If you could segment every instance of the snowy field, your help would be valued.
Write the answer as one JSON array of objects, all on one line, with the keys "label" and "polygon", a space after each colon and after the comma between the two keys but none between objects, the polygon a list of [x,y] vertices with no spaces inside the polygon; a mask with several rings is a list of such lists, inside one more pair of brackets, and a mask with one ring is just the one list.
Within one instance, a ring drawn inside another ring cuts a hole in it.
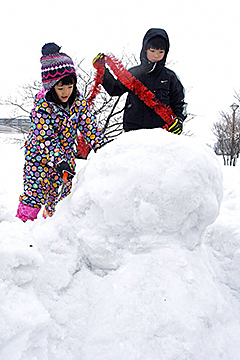
[{"label": "snowy field", "polygon": [[221,158],[217,158],[210,148],[194,139],[171,134],[161,129],[127,133],[90,156],[87,161],[78,160],[77,171],[72,194],[58,205],[55,216],[44,221],[40,213],[37,221],[24,223],[15,217],[19,195],[22,191],[22,173],[24,152],[16,136],[0,135],[1,158],[0,203],[0,360],[220,360],[240,360],[240,167],[223,167]]}]

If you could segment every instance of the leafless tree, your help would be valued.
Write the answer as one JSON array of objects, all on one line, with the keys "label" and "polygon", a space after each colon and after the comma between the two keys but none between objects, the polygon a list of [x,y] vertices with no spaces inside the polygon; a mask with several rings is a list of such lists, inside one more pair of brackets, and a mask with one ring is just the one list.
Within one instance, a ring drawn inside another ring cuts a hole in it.
[{"label": "leafless tree", "polygon": [[[110,97],[105,90],[104,90],[99,93],[94,101],[94,105],[91,110],[96,117],[98,124],[102,129],[102,132],[110,139],[115,137],[122,133],[123,129],[122,123],[122,119],[127,93],[120,97]],[[16,98],[0,99],[0,105],[9,106],[12,110],[12,114],[11,119],[22,119],[26,120],[28,118],[33,105],[34,98],[42,86],[41,82],[36,80],[32,85],[26,84],[20,87]],[[82,95],[87,98],[93,85],[95,69],[87,70],[84,69],[84,59],[80,60],[74,59],[74,61],[78,79],[78,88]],[[124,49],[120,59],[121,61],[127,69],[137,64],[138,62],[135,55]],[[190,114],[185,121],[190,121],[194,116]],[[184,134],[192,137],[192,133],[189,132]],[[22,132],[27,132],[27,130],[21,129]]]},{"label": "leafless tree", "polygon": [[[116,137],[122,132],[122,113],[124,109],[125,100],[123,95],[121,98],[117,97],[112,97],[107,94],[106,91],[102,91],[96,97],[92,111],[96,116],[98,124],[102,129],[103,133],[108,136],[109,139]],[[29,117],[33,104],[35,96],[42,87],[41,81],[34,81],[32,85],[25,84],[20,87],[15,98],[10,97],[6,99],[0,99],[0,105],[9,106],[11,109],[11,117],[8,122],[8,126],[11,127],[12,120],[25,120]],[[94,68],[87,72],[83,66],[84,59],[80,61],[75,61],[75,65],[78,78],[78,87],[82,95],[87,98],[93,84],[94,74]],[[129,67],[134,64],[136,60],[134,55],[130,55],[123,51],[121,61]],[[27,129],[22,129],[12,126],[15,129],[23,132],[27,132]]]},{"label": "leafless tree", "polygon": [[240,153],[240,118],[239,113],[240,112],[236,113],[236,117],[224,112],[220,112],[221,118],[218,122],[213,123],[212,129],[213,133],[216,137],[217,141],[215,145],[214,150],[217,155],[223,155],[224,165],[235,166]]}]

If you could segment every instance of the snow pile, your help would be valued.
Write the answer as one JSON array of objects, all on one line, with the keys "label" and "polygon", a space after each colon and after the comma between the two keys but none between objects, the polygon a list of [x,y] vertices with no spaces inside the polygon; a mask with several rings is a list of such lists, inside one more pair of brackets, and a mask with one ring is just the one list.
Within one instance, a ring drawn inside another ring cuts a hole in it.
[{"label": "snow pile", "polygon": [[160,129],[126,133],[117,140],[99,151],[91,160],[78,177],[78,183],[68,205],[72,212],[80,221],[74,221],[77,235],[86,246],[85,250],[88,257],[92,258],[104,254],[101,265],[106,264],[106,256],[108,251],[110,257],[118,261],[122,250],[135,253],[149,248],[176,244],[192,249],[201,242],[201,235],[208,225],[213,222],[218,214],[222,195],[222,179],[220,167],[211,150],[190,138],[174,136]]},{"label": "snow pile", "polygon": [[[205,235],[205,242],[212,251],[216,262],[216,272],[219,279],[224,283],[230,287],[234,295],[240,299],[240,222],[240,167],[236,168],[232,167],[224,167],[225,179],[224,196],[220,214],[215,222],[210,226],[208,228]],[[221,265],[221,272],[218,271],[219,262]]]},{"label": "snow pile", "polygon": [[[126,133],[91,156],[87,162],[81,161],[81,169],[75,181],[72,195],[60,203],[53,218],[23,224],[9,214],[0,225],[1,237],[0,268],[1,286],[0,359],[19,360],[113,360],[160,360],[187,359],[200,360],[237,359],[240,351],[239,299],[232,290],[231,284],[240,285],[239,277],[234,268],[218,260],[216,254],[223,259],[236,249],[240,241],[238,237],[224,236],[224,230],[217,233],[215,226],[222,198],[222,173],[218,162],[212,150],[193,139],[170,134],[160,129]],[[233,192],[222,199],[227,203],[232,202],[228,207],[229,215],[234,223],[233,207],[239,202]],[[217,254],[217,248],[219,234],[224,241]],[[220,210],[226,211],[225,204]],[[21,179],[21,173],[15,177]]]},{"label": "snow pile", "polygon": [[0,164],[1,168],[0,175],[0,221],[6,220],[7,221],[11,221],[14,219],[13,215],[13,211],[15,211],[19,194],[22,190],[22,176],[24,156],[24,150],[20,150],[24,143],[22,136],[14,134],[10,137],[6,134],[0,134],[0,141],[1,157]]}]

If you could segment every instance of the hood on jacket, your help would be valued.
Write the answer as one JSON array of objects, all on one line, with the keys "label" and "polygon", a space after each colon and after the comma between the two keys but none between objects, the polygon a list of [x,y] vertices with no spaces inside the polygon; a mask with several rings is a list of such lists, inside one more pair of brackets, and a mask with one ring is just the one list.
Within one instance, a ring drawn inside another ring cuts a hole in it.
[{"label": "hood on jacket", "polygon": [[169,47],[170,47],[168,35],[164,29],[152,28],[146,32],[146,33],[143,39],[142,47],[140,55],[140,59],[142,64],[146,64],[149,63],[149,60],[147,59],[146,52],[144,49],[148,41],[156,36],[160,36],[164,38],[166,42],[166,46],[165,55],[163,59],[159,62],[163,66],[164,66],[166,61],[167,55],[169,51]]}]

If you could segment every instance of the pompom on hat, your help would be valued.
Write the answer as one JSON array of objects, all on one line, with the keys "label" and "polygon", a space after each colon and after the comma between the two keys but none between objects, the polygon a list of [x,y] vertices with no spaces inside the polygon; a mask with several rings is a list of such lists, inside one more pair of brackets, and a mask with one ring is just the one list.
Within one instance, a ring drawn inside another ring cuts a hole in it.
[{"label": "pompom on hat", "polygon": [[42,48],[42,56],[40,60],[41,64],[41,71],[43,87],[47,90],[50,90],[58,82],[63,78],[67,76],[72,75],[77,79],[76,70],[75,72],[74,64],[71,58],[67,54],[59,52],[61,48],[54,43],[46,43]]}]

